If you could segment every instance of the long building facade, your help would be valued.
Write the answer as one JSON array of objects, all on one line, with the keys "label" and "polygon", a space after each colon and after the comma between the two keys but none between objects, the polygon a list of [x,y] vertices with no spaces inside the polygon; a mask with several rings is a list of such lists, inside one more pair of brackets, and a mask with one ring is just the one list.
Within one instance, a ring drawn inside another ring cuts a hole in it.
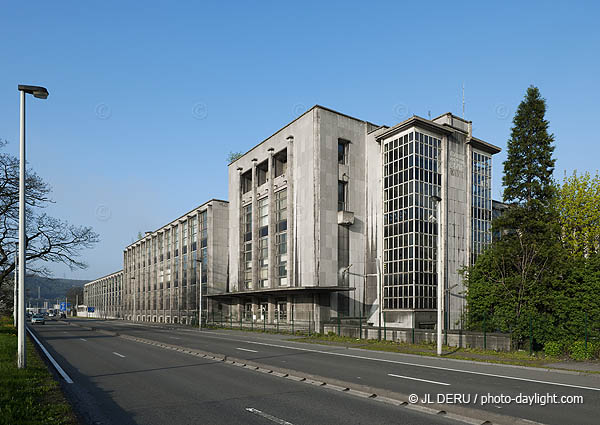
[{"label": "long building facade", "polygon": [[121,270],[90,282],[84,285],[83,305],[93,307],[93,311],[89,312],[89,316],[103,318],[120,319],[124,318],[123,313],[123,302],[122,298],[123,282],[123,271]]},{"label": "long building facade", "polygon": [[[414,116],[392,127],[378,125],[316,105],[229,164],[229,202],[212,200],[133,243],[124,250],[122,312],[126,320],[194,324],[198,316],[198,281],[202,285],[203,311],[239,320],[268,323],[311,322],[316,327],[336,318],[353,318],[370,324],[402,327],[433,328],[437,309],[437,279],[439,274],[444,286],[445,327],[459,328],[466,306],[461,272],[491,243],[492,202],[491,197],[492,156],[501,149],[472,135],[472,123],[449,113],[430,120]],[[436,201],[440,198],[441,215],[437,216]],[[437,271],[438,254],[444,267]],[[442,235],[438,252],[438,235]]]},{"label": "long building facade", "polygon": [[[145,236],[127,247],[123,254],[124,273],[123,302],[124,319],[135,321],[189,324],[197,323],[201,296],[226,291],[228,269],[227,271],[228,205],[227,201],[212,199],[168,224],[152,232],[146,232]],[[206,296],[202,301],[204,311],[208,310]]]}]

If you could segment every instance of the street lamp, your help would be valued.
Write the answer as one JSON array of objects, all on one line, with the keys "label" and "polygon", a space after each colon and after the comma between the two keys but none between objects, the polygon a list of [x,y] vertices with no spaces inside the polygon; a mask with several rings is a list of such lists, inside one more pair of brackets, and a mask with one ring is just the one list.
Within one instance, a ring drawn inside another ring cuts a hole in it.
[{"label": "street lamp", "polygon": [[18,85],[18,91],[20,91],[20,157],[19,180],[19,242],[18,265],[18,279],[19,283],[18,304],[18,311],[20,318],[18,322],[18,351],[17,364],[20,369],[26,367],[25,338],[25,289],[25,273],[26,227],[25,181],[26,162],[25,135],[25,94],[32,94],[35,98],[45,99],[49,96],[46,88],[38,86],[22,85]]},{"label": "street lamp", "polygon": [[442,336],[443,316],[442,312],[443,308],[443,298],[444,293],[442,277],[442,270],[443,266],[442,257],[442,235],[441,212],[441,206],[442,198],[436,195],[432,195],[431,199],[436,205],[437,229],[438,227],[437,238],[437,247],[436,251],[437,257],[437,303],[437,355],[442,356]]}]

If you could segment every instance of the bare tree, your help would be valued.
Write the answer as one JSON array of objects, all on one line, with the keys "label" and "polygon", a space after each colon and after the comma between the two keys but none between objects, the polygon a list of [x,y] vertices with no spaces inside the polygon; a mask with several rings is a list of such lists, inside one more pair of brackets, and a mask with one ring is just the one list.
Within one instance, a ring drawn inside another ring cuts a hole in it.
[{"label": "bare tree", "polygon": [[[49,270],[43,264],[48,262],[63,263],[73,269],[82,269],[88,266],[78,259],[81,249],[90,248],[99,241],[99,236],[90,227],[72,225],[65,221],[51,217],[43,212],[43,208],[53,202],[50,197],[51,187],[31,170],[27,170],[25,183],[26,199],[26,257],[28,273],[35,273],[43,275],[50,275]],[[5,153],[0,153],[0,288],[12,284],[12,280],[7,277],[14,272],[15,264],[14,260],[18,241],[19,186],[19,160],[13,156]],[[0,140],[0,149],[6,145],[5,141]]]}]

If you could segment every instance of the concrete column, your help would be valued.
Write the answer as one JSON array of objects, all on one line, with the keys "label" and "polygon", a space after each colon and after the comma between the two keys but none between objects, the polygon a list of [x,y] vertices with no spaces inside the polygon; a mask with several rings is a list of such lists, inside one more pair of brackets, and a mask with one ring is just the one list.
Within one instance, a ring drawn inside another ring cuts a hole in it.
[{"label": "concrete column", "polygon": [[275,298],[270,296],[269,298],[268,296],[268,310],[267,315],[268,319],[268,323],[274,323],[275,318],[275,314],[276,304]]},{"label": "concrete column", "polygon": [[293,173],[294,171],[294,156],[293,152],[294,148],[294,136],[287,136],[287,169],[286,173],[287,187],[287,274],[288,286],[292,287],[297,286],[297,282],[295,280],[295,258],[294,241],[296,240],[295,233],[295,216],[294,187]]},{"label": "concrete column", "polygon": [[255,157],[252,161],[252,287],[254,290],[258,289],[259,270],[258,255],[258,220],[257,213],[258,215],[257,187],[258,183],[256,173],[257,160]]},{"label": "concrete column", "polygon": [[293,295],[287,295],[287,322],[290,323],[293,318],[293,308],[294,302],[293,304],[294,299]]},{"label": "concrete column", "polygon": [[275,257],[276,253],[275,248],[276,230],[275,213],[274,180],[274,172],[273,159],[274,149],[270,148],[268,151],[268,198],[268,213],[269,217],[268,233],[268,277],[269,287],[274,288],[277,286],[275,275],[276,277],[275,268]]}]

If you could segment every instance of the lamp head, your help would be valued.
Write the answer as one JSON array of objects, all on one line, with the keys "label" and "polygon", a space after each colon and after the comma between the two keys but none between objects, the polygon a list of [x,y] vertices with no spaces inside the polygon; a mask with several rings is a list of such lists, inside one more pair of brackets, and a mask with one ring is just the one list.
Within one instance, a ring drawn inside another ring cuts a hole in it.
[{"label": "lamp head", "polygon": [[24,92],[28,94],[32,94],[34,97],[42,99],[46,99],[47,98],[49,94],[46,88],[44,87],[39,86],[23,85],[18,85],[18,90]]}]

